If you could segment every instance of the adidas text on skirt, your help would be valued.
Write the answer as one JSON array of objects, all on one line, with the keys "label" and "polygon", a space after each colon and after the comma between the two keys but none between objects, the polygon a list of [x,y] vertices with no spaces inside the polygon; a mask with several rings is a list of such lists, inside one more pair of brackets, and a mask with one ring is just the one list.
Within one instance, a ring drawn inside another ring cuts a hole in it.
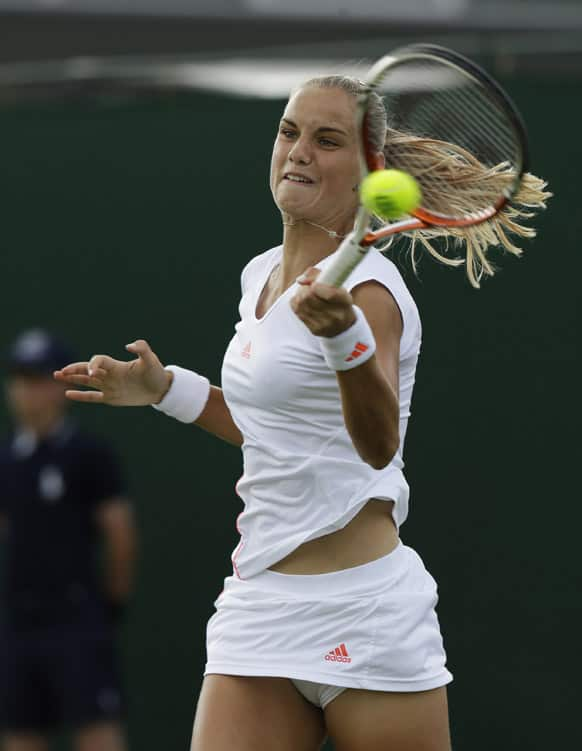
[{"label": "adidas text on skirt", "polygon": [[233,576],[226,578],[224,590],[215,602],[216,611],[208,623],[206,674],[283,677],[341,687],[386,691],[423,691],[448,684],[453,678],[445,666],[446,659],[435,608],[438,599],[436,584],[413,549],[400,543],[390,554],[367,564],[331,573],[314,575],[288,575],[267,570],[247,580],[241,580]]}]

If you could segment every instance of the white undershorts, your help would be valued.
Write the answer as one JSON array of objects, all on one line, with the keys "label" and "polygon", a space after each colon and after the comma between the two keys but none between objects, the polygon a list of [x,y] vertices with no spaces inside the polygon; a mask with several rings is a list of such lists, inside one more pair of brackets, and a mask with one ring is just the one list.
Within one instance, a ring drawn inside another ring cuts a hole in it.
[{"label": "white undershorts", "polygon": [[453,679],[445,665],[446,658],[435,608],[438,599],[436,584],[416,552],[401,543],[390,554],[367,564],[331,573],[315,575],[288,575],[267,570],[247,580],[231,576],[226,579],[224,589],[215,603],[216,611],[207,626],[207,662],[205,674],[284,677],[291,679],[303,695],[313,703],[322,707],[346,688],[386,691],[421,691],[443,686]]},{"label": "white undershorts", "polygon": [[295,679],[290,679],[297,690],[311,703],[319,708],[323,709],[337,697],[347,689],[344,687]]}]

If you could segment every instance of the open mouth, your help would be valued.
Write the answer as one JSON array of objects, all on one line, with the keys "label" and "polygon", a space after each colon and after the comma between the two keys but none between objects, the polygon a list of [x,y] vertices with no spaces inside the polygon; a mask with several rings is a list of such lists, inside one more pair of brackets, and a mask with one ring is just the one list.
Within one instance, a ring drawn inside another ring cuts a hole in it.
[{"label": "open mouth", "polygon": [[293,183],[304,184],[308,185],[313,184],[313,180],[306,176],[296,173],[285,173],[282,180],[288,181]]}]

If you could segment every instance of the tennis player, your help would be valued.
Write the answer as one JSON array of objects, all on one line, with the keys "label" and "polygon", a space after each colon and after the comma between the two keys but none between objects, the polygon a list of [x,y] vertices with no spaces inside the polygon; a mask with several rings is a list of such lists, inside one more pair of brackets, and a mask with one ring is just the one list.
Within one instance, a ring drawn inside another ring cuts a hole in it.
[{"label": "tennis player", "polygon": [[[399,530],[407,515],[409,490],[403,472],[403,448],[421,339],[421,325],[416,305],[393,263],[373,249],[340,289],[317,283],[317,277],[352,226],[357,206],[358,148],[354,112],[359,83],[349,78],[313,79],[292,95],[284,111],[274,145],[270,178],[272,194],[284,220],[283,244],[255,257],[243,270],[240,318],[224,359],[221,388],[211,386],[205,377],[174,365],[164,368],[144,339],[126,346],[137,358],[127,363],[100,354],[55,373],[56,378],[94,390],[68,390],[70,399],[119,405],[149,405],[184,422],[193,423],[242,448],[244,472],[236,488],[245,505],[237,523],[241,539],[233,554],[233,575],[227,578],[207,630],[208,660],[193,731],[191,751],[317,751],[328,734],[338,751],[448,751],[450,747],[446,687],[451,680],[436,614],[437,587],[418,554],[399,540]],[[386,135],[386,113],[376,107],[373,126]]]}]

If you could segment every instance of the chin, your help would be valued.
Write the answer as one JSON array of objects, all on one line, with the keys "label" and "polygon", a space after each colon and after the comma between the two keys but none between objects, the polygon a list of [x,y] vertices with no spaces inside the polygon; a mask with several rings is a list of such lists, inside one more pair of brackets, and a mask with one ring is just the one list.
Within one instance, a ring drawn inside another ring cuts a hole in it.
[{"label": "chin", "polygon": [[288,200],[276,200],[276,204],[279,210],[290,218],[295,220],[306,219],[310,218],[304,208],[302,209],[296,202]]},{"label": "chin", "polygon": [[299,190],[295,189],[288,190],[286,185],[282,184],[279,188],[274,196],[275,202],[281,211],[292,214],[302,215],[302,218],[308,218],[308,214],[313,212],[314,204],[318,203],[318,196],[311,192],[305,191],[305,195],[301,194]]}]

